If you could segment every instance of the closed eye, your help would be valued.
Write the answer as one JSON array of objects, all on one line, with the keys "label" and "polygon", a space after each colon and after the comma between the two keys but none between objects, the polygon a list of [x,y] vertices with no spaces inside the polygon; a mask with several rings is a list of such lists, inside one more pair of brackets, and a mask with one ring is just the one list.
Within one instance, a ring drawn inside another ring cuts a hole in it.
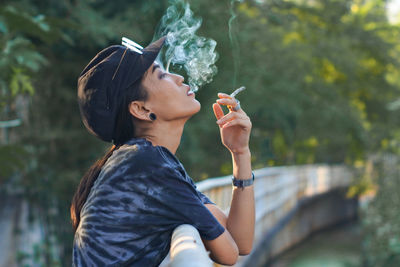
[{"label": "closed eye", "polygon": [[160,70],[158,75],[159,77],[159,79],[161,79],[167,76],[168,73],[166,72],[164,72]]}]

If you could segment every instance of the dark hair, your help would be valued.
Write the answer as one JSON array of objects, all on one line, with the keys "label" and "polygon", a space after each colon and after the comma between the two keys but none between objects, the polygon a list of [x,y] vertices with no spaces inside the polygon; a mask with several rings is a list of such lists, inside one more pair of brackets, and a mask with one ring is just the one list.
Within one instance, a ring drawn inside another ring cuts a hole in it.
[{"label": "dark hair", "polygon": [[135,136],[135,128],[132,116],[129,111],[129,103],[136,100],[147,100],[148,94],[141,82],[144,76],[126,89],[124,98],[120,109],[117,114],[117,118],[113,136],[113,142],[114,144],[104,156],[96,161],[87,171],[83,177],[82,177],[78,187],[72,199],[70,210],[72,225],[75,232],[80,222],[80,213],[83,206],[86,201],[92,187],[105,163],[115,150],[117,150],[122,144]]}]

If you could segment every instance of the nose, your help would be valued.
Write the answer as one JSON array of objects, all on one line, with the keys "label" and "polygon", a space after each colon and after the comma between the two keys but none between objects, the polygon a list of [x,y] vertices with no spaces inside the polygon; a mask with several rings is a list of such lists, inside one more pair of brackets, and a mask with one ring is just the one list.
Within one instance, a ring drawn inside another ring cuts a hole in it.
[{"label": "nose", "polygon": [[184,80],[184,77],[178,74],[173,74],[174,79],[175,81],[178,85],[182,85]]}]

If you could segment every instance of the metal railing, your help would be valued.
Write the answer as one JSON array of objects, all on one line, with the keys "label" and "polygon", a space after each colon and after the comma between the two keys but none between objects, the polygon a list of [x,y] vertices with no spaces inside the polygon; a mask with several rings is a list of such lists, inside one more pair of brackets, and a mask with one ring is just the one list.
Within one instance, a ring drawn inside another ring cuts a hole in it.
[{"label": "metal railing", "polygon": [[213,264],[208,255],[198,232],[197,229],[190,225],[186,224],[181,225],[175,229],[172,235],[171,241],[170,256],[170,267],[212,267]]},{"label": "metal railing", "polygon": [[[346,187],[351,183],[352,174],[349,168],[343,165],[330,166],[325,164],[313,165],[273,167],[264,168],[254,171],[255,175],[255,183],[254,188],[255,192],[256,212],[255,238],[253,248],[258,245],[266,232],[273,227],[303,199],[319,195],[330,191],[340,187]],[[228,215],[232,194],[231,176],[226,176],[217,178],[207,179],[196,184],[198,190],[204,193],[222,209]],[[238,263],[234,266],[242,266],[245,261],[245,257],[240,257]],[[281,248],[283,248],[292,242],[289,240],[282,240]]]}]

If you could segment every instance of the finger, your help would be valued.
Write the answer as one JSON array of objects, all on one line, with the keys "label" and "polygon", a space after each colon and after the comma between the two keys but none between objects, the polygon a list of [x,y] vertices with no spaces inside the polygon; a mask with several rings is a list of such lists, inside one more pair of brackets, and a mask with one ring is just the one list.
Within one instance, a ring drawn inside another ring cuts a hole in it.
[{"label": "finger", "polygon": [[230,106],[235,107],[237,104],[236,100],[232,98],[221,98],[223,99],[218,99],[217,102],[218,104]]},{"label": "finger", "polygon": [[213,104],[213,109],[216,119],[219,120],[223,117],[224,117],[224,113],[220,105],[216,103]]},{"label": "finger", "polygon": [[238,125],[238,122],[235,120],[231,121],[230,121],[225,124],[222,126],[220,127],[223,129],[237,125]]},{"label": "finger", "polygon": [[217,124],[222,125],[225,123],[234,119],[246,119],[247,115],[246,117],[242,114],[240,114],[236,112],[233,112],[229,113],[221,118],[217,121]]},{"label": "finger", "polygon": [[231,96],[225,93],[218,93],[218,97],[223,98],[233,98]]},{"label": "finger", "polygon": [[[235,99],[223,98],[225,99],[221,99],[217,100],[217,103],[227,106],[228,109],[232,112],[240,112],[241,108],[240,107],[239,101],[238,101]],[[239,104],[239,108],[238,106]]]},{"label": "finger", "polygon": [[250,127],[251,129],[251,123],[250,118],[244,113],[233,112],[229,113],[217,121],[217,123],[219,126],[223,126],[224,124],[233,120],[241,120],[241,123],[246,127]]},{"label": "finger", "polygon": [[250,127],[250,126],[246,120],[242,119],[236,119],[234,120],[228,121],[228,122],[221,126],[221,128],[225,129],[226,128],[234,126],[240,126],[245,129],[249,129]]}]

